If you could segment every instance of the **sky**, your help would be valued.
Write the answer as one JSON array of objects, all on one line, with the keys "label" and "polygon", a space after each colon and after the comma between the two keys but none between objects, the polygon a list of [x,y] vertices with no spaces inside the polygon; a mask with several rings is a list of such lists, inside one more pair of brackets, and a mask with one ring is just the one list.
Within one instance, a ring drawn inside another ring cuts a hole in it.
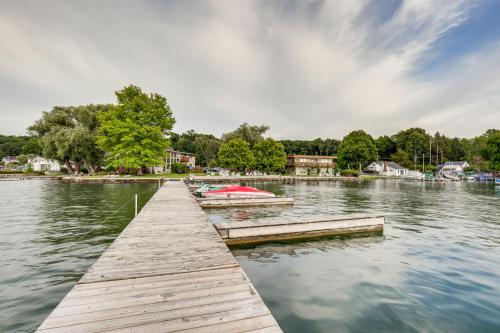
[{"label": "sky", "polygon": [[341,138],[352,130],[362,129],[374,136],[394,134],[403,128],[418,127],[452,136],[469,137],[479,135],[489,128],[500,128],[500,0],[391,0],[273,1],[181,0],[177,1],[71,0],[0,1],[0,134],[24,134],[31,123],[55,105],[74,105],[115,102],[114,92],[129,84],[139,85],[145,92],[156,92],[166,97],[177,121],[174,130],[180,132],[190,129],[218,136],[237,127],[244,122],[269,125],[271,129],[268,134],[279,139]]}]

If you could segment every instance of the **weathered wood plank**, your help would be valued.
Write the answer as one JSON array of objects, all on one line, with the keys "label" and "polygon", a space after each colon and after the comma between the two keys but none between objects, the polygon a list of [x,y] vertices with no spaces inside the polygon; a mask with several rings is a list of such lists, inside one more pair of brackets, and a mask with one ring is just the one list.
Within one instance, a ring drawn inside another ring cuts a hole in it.
[{"label": "weathered wood plank", "polygon": [[39,328],[38,332],[241,332],[265,333],[282,331],[219,235],[185,185],[179,182],[168,183],[157,192],[143,208],[141,212],[122,232],[80,280]]}]

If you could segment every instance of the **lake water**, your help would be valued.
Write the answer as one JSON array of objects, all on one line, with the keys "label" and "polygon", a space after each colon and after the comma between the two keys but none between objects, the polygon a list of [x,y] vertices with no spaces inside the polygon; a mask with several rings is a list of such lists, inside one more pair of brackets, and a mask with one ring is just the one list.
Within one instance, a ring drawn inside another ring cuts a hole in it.
[{"label": "lake water", "polygon": [[[386,215],[385,234],[362,237],[348,237],[284,244],[269,244],[247,249],[236,249],[234,253],[285,332],[500,332],[500,188],[493,185],[470,183],[425,184],[378,180],[362,182],[319,183],[315,182],[290,185],[271,183],[256,185],[280,194],[294,195],[297,203],[292,207],[280,207],[216,210],[207,211],[214,222],[262,217],[328,213],[377,212]],[[133,216],[133,195],[138,192],[141,206],[154,192],[157,185],[129,184],[111,185],[67,184],[56,181],[34,181],[1,181],[0,232],[0,332],[31,332],[37,327]]]},{"label": "lake water", "polygon": [[462,182],[441,184],[402,182],[395,180],[378,180],[359,183],[300,183],[296,185],[266,184],[256,186],[296,197],[295,207],[240,209],[209,211],[210,217],[215,223],[224,220],[241,220],[252,218],[325,213],[381,213],[387,216],[384,234],[364,237],[346,237],[286,244],[269,244],[247,249],[232,250],[238,260],[285,332],[500,332],[500,186]]},{"label": "lake water", "polygon": [[139,192],[139,207],[143,205],[157,189],[157,185],[147,184],[111,184],[107,185],[89,184],[70,184],[54,181],[24,180],[26,181],[0,181],[0,191],[2,195],[0,210],[0,332],[33,332],[72,287],[75,283],[134,216],[134,205],[133,196]]}]

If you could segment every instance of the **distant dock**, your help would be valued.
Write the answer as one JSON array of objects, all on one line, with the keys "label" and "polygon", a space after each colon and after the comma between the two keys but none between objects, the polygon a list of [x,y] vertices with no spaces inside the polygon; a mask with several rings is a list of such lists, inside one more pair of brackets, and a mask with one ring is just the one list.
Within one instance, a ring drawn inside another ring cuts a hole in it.
[{"label": "distant dock", "polygon": [[171,181],[165,184],[158,191],[53,311],[36,331],[42,333],[65,332],[183,332],[271,333],[282,331],[255,289],[184,183]]}]

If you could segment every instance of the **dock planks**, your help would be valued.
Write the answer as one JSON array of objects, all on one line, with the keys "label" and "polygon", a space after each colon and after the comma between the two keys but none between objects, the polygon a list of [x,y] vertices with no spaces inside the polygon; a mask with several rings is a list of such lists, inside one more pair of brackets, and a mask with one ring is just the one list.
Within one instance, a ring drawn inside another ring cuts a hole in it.
[{"label": "dock planks", "polygon": [[385,217],[380,215],[360,214],[347,214],[343,215],[310,215],[298,217],[265,218],[261,219],[236,222],[225,222],[215,224],[217,230],[220,235],[228,245],[252,244],[271,241],[311,238],[335,235],[374,232],[383,231]]},{"label": "dock planks", "polygon": [[53,311],[36,331],[42,333],[69,332],[229,332],[239,333],[248,332],[274,333],[282,331],[255,289],[184,184],[180,182],[168,182],[154,195],[137,216],[122,232]]}]

